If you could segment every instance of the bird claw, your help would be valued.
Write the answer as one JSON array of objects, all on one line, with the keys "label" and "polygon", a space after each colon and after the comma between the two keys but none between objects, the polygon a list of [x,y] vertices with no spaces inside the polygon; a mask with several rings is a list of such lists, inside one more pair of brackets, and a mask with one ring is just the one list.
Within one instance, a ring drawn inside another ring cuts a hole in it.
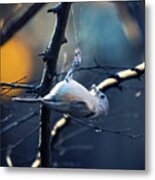
[{"label": "bird claw", "polygon": [[98,95],[100,91],[98,90],[96,84],[93,84],[90,88],[91,91],[94,91],[95,95]]},{"label": "bird claw", "polygon": [[94,92],[97,92],[96,84],[92,84],[92,87],[91,85],[90,90],[94,90]]}]

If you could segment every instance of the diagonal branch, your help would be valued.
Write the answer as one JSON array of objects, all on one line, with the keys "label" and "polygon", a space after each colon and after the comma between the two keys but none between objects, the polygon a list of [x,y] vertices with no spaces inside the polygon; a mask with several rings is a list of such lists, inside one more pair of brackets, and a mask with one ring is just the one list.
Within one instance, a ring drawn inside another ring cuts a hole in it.
[{"label": "diagonal branch", "polygon": [[108,78],[106,79],[97,86],[97,89],[103,91],[105,91],[113,87],[116,87],[121,83],[130,79],[132,79],[139,78],[143,73],[144,75],[145,67],[145,63],[143,62],[144,63],[140,64],[133,68],[122,71],[119,72],[114,75],[112,75]]},{"label": "diagonal branch", "polygon": [[1,34],[0,37],[1,35],[0,42],[0,46],[4,45],[8,40],[14,36],[14,34],[20,30],[34,15],[46,4],[44,3],[36,3],[34,4],[20,17],[15,21],[14,21],[5,29],[1,32],[0,33]]},{"label": "diagonal branch", "polygon": [[20,144],[24,142],[22,141],[24,141],[28,138],[33,134],[37,132],[38,131],[40,126],[37,126],[33,129],[27,134],[14,144],[9,146],[8,148],[4,148],[1,150],[7,150],[6,159],[7,164],[9,167],[13,167],[13,163],[11,159],[11,155],[13,150],[20,145],[22,145]]},{"label": "diagonal branch", "polygon": [[1,127],[0,134],[3,134],[11,130],[11,129],[16,127],[22,123],[32,118],[38,114],[38,110],[36,111],[34,111],[27,115],[23,117],[18,120],[11,123],[6,126],[5,125],[2,129]]},{"label": "diagonal branch", "polygon": [[27,89],[31,90],[35,88],[34,85],[27,84],[23,84],[9,83],[2,82],[1,81],[0,86],[2,89],[3,91],[3,87],[6,88],[7,87],[14,88]]},{"label": "diagonal branch", "polygon": [[132,131],[133,128],[129,128],[121,130],[118,130],[106,129],[102,127],[93,125],[94,124],[90,124],[86,122],[79,119],[74,119],[76,118],[72,119],[78,122],[78,123],[84,126],[88,127],[92,129],[96,132],[99,133],[103,132],[104,133],[108,133],[115,134],[128,137],[129,138],[134,139],[144,137],[144,135],[142,134],[127,134]]}]

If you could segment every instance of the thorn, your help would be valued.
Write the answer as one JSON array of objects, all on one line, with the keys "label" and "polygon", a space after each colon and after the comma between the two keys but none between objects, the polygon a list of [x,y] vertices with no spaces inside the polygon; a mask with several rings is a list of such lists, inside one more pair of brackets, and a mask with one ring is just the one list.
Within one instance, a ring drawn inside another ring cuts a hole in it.
[{"label": "thorn", "polygon": [[64,37],[63,41],[62,39],[62,44],[69,42],[68,41],[66,37]]},{"label": "thorn", "polygon": [[56,8],[52,8],[52,9],[47,10],[47,13],[55,13],[53,14],[57,13],[57,12]]},{"label": "thorn", "polygon": [[38,56],[41,57],[45,55],[45,53],[43,52],[41,53],[39,53]]},{"label": "thorn", "polygon": [[61,4],[59,4],[53,8],[47,10],[47,13],[51,13],[58,14],[61,10]]},{"label": "thorn", "polygon": [[50,48],[45,48],[47,49],[43,52],[38,54],[39,57],[42,57],[43,61],[45,62],[51,59],[53,56],[52,52]]}]

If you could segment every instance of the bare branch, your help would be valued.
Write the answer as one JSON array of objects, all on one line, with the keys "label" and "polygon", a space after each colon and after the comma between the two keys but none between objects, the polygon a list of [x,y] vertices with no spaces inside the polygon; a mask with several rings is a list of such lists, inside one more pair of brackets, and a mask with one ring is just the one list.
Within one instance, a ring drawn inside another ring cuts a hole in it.
[{"label": "bare branch", "polygon": [[7,163],[9,167],[12,167],[13,165],[13,163],[11,159],[11,155],[12,151],[24,141],[28,138],[38,130],[39,130],[40,125],[38,126],[37,126],[22,138],[13,145],[11,145],[7,148],[3,148],[2,150],[3,150],[7,149],[6,160]]},{"label": "bare branch", "polygon": [[35,168],[39,167],[41,163],[40,152],[38,152],[36,158],[32,163],[31,167],[34,168]]},{"label": "bare branch", "polygon": [[[43,96],[49,92],[51,88],[53,79],[56,73],[56,69],[59,52],[62,44],[66,42],[65,31],[69,14],[71,3],[67,3],[65,2],[57,5],[54,9],[50,10],[47,11],[56,13],[57,18],[56,21],[55,29],[52,37],[49,43],[49,45],[45,52],[43,53],[44,69],[41,82],[39,86],[38,85],[39,95]],[[47,107],[43,106],[41,106],[41,112],[40,116],[41,126],[41,144],[40,148],[41,156],[41,166],[44,167],[50,167],[51,165],[51,151],[50,142],[51,138],[50,133],[50,111]]]},{"label": "bare branch", "polygon": [[[89,128],[90,127],[85,127],[87,126],[80,128],[72,132],[65,136],[63,136],[63,138],[58,141],[54,144],[54,148],[56,148],[60,146],[66,142],[67,141],[80,134],[88,130]],[[58,136],[58,133],[57,134]]]},{"label": "bare branch", "polygon": [[18,80],[11,83],[7,83],[3,82],[0,83],[0,88],[1,94],[0,94],[1,96],[5,95],[11,91],[11,90],[15,88],[15,89],[17,88],[18,90],[18,88],[22,89],[26,89],[32,92],[35,92],[36,88],[34,85],[19,83],[23,80],[26,79],[26,76],[23,77]]},{"label": "bare branch", "polygon": [[58,119],[60,120],[56,122],[52,130],[51,131],[51,136],[54,137],[57,133],[58,130],[64,126],[67,122],[68,120],[69,122],[69,118],[68,117],[70,116],[67,115],[63,115],[65,116],[60,119]]},{"label": "bare branch", "polygon": [[144,135],[142,134],[126,134],[129,133],[134,129],[132,128],[128,128],[121,130],[106,129],[99,126],[95,126],[95,125],[88,123],[79,119],[72,118],[74,119],[72,120],[74,120],[81,124],[82,125],[83,125],[92,129],[97,133],[102,133],[100,132],[107,133],[115,134],[128,137],[132,139],[141,138],[139,137],[144,137]]},{"label": "bare branch", "polygon": [[119,85],[121,83],[127,80],[132,79],[139,78],[143,73],[144,75],[145,68],[145,64],[143,61],[143,63],[136,66],[135,68],[129,69],[122,71],[118,72],[117,74],[113,75],[106,79],[97,86],[97,89],[103,91],[105,91],[113,87],[115,87]]},{"label": "bare branch", "polygon": [[[106,72],[106,74],[110,75],[109,74],[109,70],[125,70],[130,68],[128,67],[127,67],[117,66],[119,67],[115,66],[105,65],[103,66],[98,63],[96,59],[94,59],[95,66],[91,66],[81,67],[75,70],[75,72],[84,71],[91,71],[101,69]],[[60,73],[58,73],[56,75],[56,77],[62,76],[67,74],[68,71]]]},{"label": "bare branch", "polygon": [[[130,132],[131,132],[133,128],[127,128],[122,130],[118,130],[106,129],[102,127],[98,126],[96,126],[94,125],[79,119],[75,118],[72,119],[74,120],[80,124],[84,126],[92,129],[97,133],[108,133],[115,134],[128,137],[132,139],[141,138],[139,137],[144,137],[144,135],[142,134],[126,134]],[[65,116],[59,120],[58,120],[56,124],[60,123],[58,122],[61,121],[62,119],[66,120],[63,122],[67,122],[72,118],[68,115],[67,117],[67,115]],[[62,130],[59,128],[63,128],[66,124],[64,124],[66,123],[62,124],[62,126],[56,129]],[[56,133],[54,136],[56,136],[58,132],[57,130]],[[60,144],[58,142],[58,144],[56,146]],[[53,131],[52,129],[51,133]],[[61,145],[61,140],[60,143]]]},{"label": "bare branch", "polygon": [[[58,9],[55,12],[57,16],[57,19],[53,37],[51,39],[48,47],[43,54],[43,60],[45,63],[45,70],[43,73],[42,79],[39,88],[41,97],[42,96],[43,96],[49,92],[50,91],[53,79],[56,73],[56,69],[59,52],[62,44],[66,42],[64,39],[66,39],[65,34],[65,30],[67,23],[71,3],[59,3],[54,9]],[[53,9],[51,10],[54,11]],[[49,9],[48,12],[50,11]]]},{"label": "bare branch", "polygon": [[6,122],[11,118],[14,116],[11,114],[7,116],[1,120],[1,123],[5,123]]},{"label": "bare branch", "polygon": [[3,91],[3,87],[6,88],[4,87],[16,88],[17,89],[18,88],[23,89],[27,89],[31,90],[35,88],[34,85],[27,84],[23,84],[9,83],[2,82],[1,81],[0,86],[2,89]]},{"label": "bare branch", "polygon": [[46,3],[36,3],[34,4],[20,17],[15,21],[10,24],[9,27],[8,27],[1,32],[1,37],[0,46],[4,45],[13,35],[17,32],[32,18],[45,4]]},{"label": "bare branch", "polygon": [[1,128],[0,133],[1,134],[3,134],[9,131],[13,128],[18,126],[20,124],[33,117],[37,115],[38,114],[38,110],[33,112],[32,112],[29,114],[16,121],[13,122],[3,128]]}]

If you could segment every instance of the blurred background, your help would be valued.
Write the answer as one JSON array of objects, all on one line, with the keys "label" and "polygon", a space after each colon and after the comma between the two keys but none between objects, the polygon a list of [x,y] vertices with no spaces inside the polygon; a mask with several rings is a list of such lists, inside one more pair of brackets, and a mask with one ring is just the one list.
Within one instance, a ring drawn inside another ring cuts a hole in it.
[{"label": "blurred background", "polygon": [[[88,88],[94,83],[98,84],[108,76],[126,68],[130,68],[144,61],[145,53],[145,1],[136,1],[110,2],[78,2],[73,4],[69,16],[66,32],[68,43],[62,46],[60,51],[57,69],[58,73],[66,72],[69,68],[73,59],[75,48],[79,47],[82,52],[82,67],[91,67],[96,65],[95,62],[104,67],[110,67],[89,71],[80,71],[75,74],[75,79]],[[133,128],[131,132],[122,134],[98,132],[72,121],[62,130],[52,148],[52,161],[53,167],[76,168],[94,168],[117,169],[145,169],[145,137],[131,138],[127,135],[137,135],[145,133],[145,108],[144,75],[140,79],[130,80],[121,84],[121,88],[112,88],[106,92],[110,103],[110,110],[108,116],[94,122],[95,126],[100,126],[106,129],[123,131],[124,129]],[[52,14],[47,14],[47,10],[57,4],[53,3],[47,3],[36,13],[34,17],[27,22],[11,39],[1,46],[1,82],[9,82],[28,83],[36,85],[40,83],[43,69],[43,61],[37,55],[44,51],[48,45],[54,28],[56,17]],[[5,88],[0,90],[1,105],[1,166],[7,166],[6,159],[9,147],[15,145],[11,153],[11,158],[14,166],[29,167],[35,159],[38,150],[39,136],[39,131],[37,130],[21,142],[20,140],[39,125],[39,107],[36,103],[35,105],[19,104],[11,101],[11,96],[29,96],[25,91]],[[0,28],[1,33],[27,11],[33,4],[1,4]],[[62,114],[54,113],[51,123],[51,127]],[[59,76],[60,81],[64,76]]]}]

